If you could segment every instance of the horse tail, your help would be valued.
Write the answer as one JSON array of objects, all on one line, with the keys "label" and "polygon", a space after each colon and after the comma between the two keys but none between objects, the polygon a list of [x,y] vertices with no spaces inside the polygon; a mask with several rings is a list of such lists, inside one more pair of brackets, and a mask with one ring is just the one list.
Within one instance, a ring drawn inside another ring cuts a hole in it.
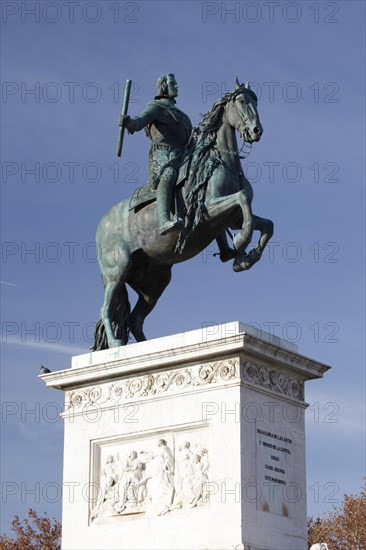
[{"label": "horse tail", "polygon": [[[126,286],[124,283],[119,298],[118,303],[113,306],[112,323],[113,331],[116,339],[120,339],[127,344],[130,336],[130,315],[131,309]],[[91,350],[96,351],[107,349],[109,348],[104,324],[100,318],[96,325],[94,333],[94,344]]]}]

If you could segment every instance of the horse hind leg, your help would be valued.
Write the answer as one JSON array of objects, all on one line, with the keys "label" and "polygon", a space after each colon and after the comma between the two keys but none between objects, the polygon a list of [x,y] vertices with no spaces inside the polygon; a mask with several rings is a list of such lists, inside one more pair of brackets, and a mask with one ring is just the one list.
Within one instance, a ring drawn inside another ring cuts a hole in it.
[{"label": "horse hind leg", "polygon": [[146,316],[152,311],[163,292],[171,280],[171,266],[163,268],[161,267],[149,271],[144,274],[144,278],[137,284],[129,282],[130,286],[136,291],[139,297],[137,302],[130,316],[130,329],[137,342],[146,340],[146,337],[143,331],[143,326]]},{"label": "horse hind leg", "polygon": [[103,275],[104,287],[104,300],[100,315],[100,319],[97,324],[95,334],[95,342],[93,350],[97,350],[115,347],[127,344],[128,339],[130,306],[125,282],[131,269],[131,257],[128,247],[120,242],[117,246],[103,252],[100,261]]},{"label": "horse hind leg", "polygon": [[101,309],[100,318],[96,326],[94,335],[95,341],[92,351],[96,351],[124,345],[128,342],[130,306],[126,286],[124,283],[116,285],[112,283],[107,283],[105,287],[105,295],[103,305]]}]

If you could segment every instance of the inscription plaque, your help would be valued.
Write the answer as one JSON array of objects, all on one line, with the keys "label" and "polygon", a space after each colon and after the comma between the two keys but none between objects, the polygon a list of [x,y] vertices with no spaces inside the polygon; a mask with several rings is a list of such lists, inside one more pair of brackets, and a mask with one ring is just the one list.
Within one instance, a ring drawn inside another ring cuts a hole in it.
[{"label": "inscription plaque", "polygon": [[257,509],[268,512],[284,516],[291,517],[291,504],[296,498],[298,488],[293,479],[293,447],[294,439],[293,432],[284,427],[263,421],[256,423],[256,470],[257,492]]}]

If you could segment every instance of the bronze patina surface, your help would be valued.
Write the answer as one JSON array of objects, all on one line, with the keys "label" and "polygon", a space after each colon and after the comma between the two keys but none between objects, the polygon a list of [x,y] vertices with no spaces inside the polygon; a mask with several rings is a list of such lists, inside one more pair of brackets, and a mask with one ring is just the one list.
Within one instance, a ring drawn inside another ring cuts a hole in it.
[{"label": "bronze patina surface", "polygon": [[[104,289],[104,301],[96,328],[93,351],[127,344],[130,332],[138,342],[146,339],[143,330],[144,320],[154,307],[171,279],[171,269],[174,264],[188,260],[198,254],[216,238],[222,262],[234,258],[233,267],[235,272],[248,270],[260,259],[266,245],[273,234],[273,222],[252,214],[253,189],[242,170],[236,135],[237,131],[246,143],[258,142],[263,132],[257,109],[257,98],[248,85],[236,81],[234,90],[221,97],[203,117],[200,128],[193,129],[188,116],[174,106],[178,88],[173,74],[168,74],[158,80],[158,95],[138,117],[122,116],[119,122],[132,133],[145,128],[151,140],[149,160],[149,189],[143,188],[131,199],[126,199],[113,206],[103,217],[98,227],[96,240]],[[131,312],[126,284],[138,293],[137,303]],[[238,230],[233,241],[233,249],[229,248],[225,235],[227,229]],[[250,251],[246,250],[252,239],[253,231],[260,233],[257,245]],[[184,162],[183,176],[180,170]]]}]

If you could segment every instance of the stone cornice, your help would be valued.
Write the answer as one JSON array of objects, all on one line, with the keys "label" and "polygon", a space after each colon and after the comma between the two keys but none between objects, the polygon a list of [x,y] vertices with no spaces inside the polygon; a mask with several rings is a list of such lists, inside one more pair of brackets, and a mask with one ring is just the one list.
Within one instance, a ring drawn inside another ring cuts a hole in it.
[{"label": "stone cornice", "polygon": [[214,334],[207,333],[204,329],[126,346],[79,356],[73,358],[73,368],[39,376],[48,386],[65,391],[112,381],[116,379],[138,377],[148,374],[152,375],[172,368],[181,369],[210,362],[217,362],[237,357],[284,371],[302,381],[321,377],[330,367],[299,354],[295,351],[296,347],[262,331],[258,332],[252,327],[247,327],[241,323],[236,322],[218,326]]}]

